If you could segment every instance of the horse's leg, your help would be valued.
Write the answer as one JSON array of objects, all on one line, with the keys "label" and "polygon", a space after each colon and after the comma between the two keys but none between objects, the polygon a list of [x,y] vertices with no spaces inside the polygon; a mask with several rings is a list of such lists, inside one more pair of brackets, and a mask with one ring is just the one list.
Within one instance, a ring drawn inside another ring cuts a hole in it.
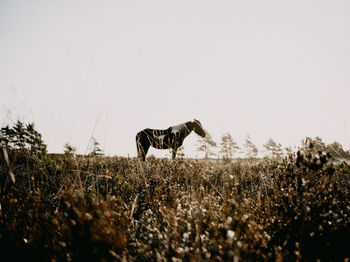
[{"label": "horse's leg", "polygon": [[139,132],[136,136],[137,154],[139,159],[140,157],[144,162],[147,153],[150,146],[149,141],[143,135],[143,133]]},{"label": "horse's leg", "polygon": [[138,149],[138,158],[141,158],[144,162],[146,157],[146,156],[150,146],[147,142],[147,144],[138,144],[137,151]]},{"label": "horse's leg", "polygon": [[143,160],[144,156],[144,151],[142,145],[139,143],[137,143],[137,156],[138,158],[142,158]]},{"label": "horse's leg", "polygon": [[172,149],[172,159],[175,159],[177,151],[177,149]]},{"label": "horse's leg", "polygon": [[146,156],[150,146],[150,144],[147,144],[143,145],[143,147],[142,160],[145,161]]}]

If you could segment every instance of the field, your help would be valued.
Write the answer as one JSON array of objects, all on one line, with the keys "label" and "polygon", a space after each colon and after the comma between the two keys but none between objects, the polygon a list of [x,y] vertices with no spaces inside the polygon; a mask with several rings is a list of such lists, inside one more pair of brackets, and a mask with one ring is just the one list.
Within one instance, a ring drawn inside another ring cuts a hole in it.
[{"label": "field", "polygon": [[350,237],[350,167],[345,163],[333,164],[325,153],[313,155],[306,152],[300,152],[279,160],[261,159],[249,160],[245,159],[218,161],[179,159],[174,160],[149,158],[144,162],[131,158],[95,156],[85,157],[66,154],[39,156],[14,151],[9,153],[11,168],[16,179],[15,184],[11,181],[8,168],[2,154],[0,160],[1,201],[0,218],[0,258],[10,257],[12,261],[18,260],[55,261],[299,261],[341,261],[350,259],[348,241]]}]

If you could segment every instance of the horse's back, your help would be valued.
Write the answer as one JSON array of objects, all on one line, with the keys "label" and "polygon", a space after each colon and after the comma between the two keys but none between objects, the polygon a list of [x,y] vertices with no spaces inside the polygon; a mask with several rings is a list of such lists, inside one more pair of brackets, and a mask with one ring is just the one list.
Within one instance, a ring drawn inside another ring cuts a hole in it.
[{"label": "horse's back", "polygon": [[155,136],[165,135],[169,133],[171,130],[171,128],[165,129],[153,129],[147,128],[143,130],[142,129],[141,133],[144,133],[148,135]]}]

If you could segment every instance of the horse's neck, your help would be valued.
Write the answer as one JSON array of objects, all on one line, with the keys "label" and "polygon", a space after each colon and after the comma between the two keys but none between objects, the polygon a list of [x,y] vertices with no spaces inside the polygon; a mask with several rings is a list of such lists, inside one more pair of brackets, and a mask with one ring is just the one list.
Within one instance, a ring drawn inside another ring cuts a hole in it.
[{"label": "horse's neck", "polygon": [[192,132],[194,129],[194,127],[193,122],[189,121],[184,124],[186,129],[188,133],[188,134]]},{"label": "horse's neck", "polygon": [[185,124],[180,124],[178,125],[172,126],[169,128],[172,133],[184,133],[185,128]]},{"label": "horse's neck", "polygon": [[193,130],[194,128],[193,124],[190,120],[189,122],[187,122],[183,124],[184,132],[185,136],[189,135]]},{"label": "horse's neck", "polygon": [[170,127],[172,128],[172,132],[176,133],[179,132],[183,133],[183,132],[185,128],[185,124],[180,124],[178,125]]}]

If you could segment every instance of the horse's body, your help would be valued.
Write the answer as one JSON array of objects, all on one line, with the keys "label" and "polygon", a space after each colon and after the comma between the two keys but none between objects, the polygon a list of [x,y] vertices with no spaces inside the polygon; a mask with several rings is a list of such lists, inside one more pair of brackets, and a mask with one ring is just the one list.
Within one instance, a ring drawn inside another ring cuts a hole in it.
[{"label": "horse's body", "polygon": [[145,161],[146,155],[150,146],[151,146],[157,149],[172,149],[172,158],[174,159],[176,156],[177,149],[182,146],[184,139],[193,131],[202,137],[206,136],[205,135],[205,131],[201,124],[198,120],[194,120],[193,122],[191,121],[181,124],[174,126],[172,126],[167,129],[162,130],[156,129],[152,129],[148,128],[141,131],[136,135],[136,141],[137,147],[138,157]]}]

